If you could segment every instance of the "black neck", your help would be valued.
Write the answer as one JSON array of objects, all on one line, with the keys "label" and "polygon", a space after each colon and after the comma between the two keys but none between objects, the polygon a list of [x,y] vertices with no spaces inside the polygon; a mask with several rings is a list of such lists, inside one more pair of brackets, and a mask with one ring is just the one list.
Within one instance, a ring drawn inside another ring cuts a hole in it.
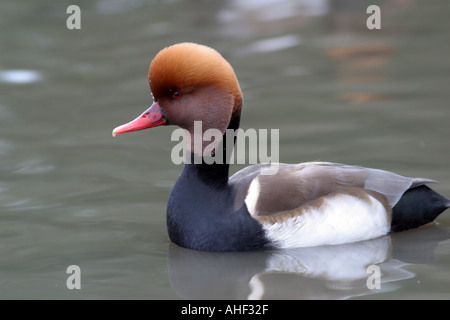
[{"label": "black neck", "polygon": [[[197,155],[191,152],[190,156],[191,158],[190,163],[185,164],[184,171],[186,172],[195,172],[198,177],[204,182],[214,188],[226,188],[228,181],[230,159],[232,150],[233,150],[236,139],[236,131],[239,127],[240,119],[240,110],[233,113],[229,124],[221,142],[216,150],[221,149],[222,151],[221,161],[215,161],[211,163],[206,163],[202,156],[201,159],[196,159]],[[227,136],[233,138],[232,143],[228,142],[229,145],[227,149]],[[230,132],[234,133],[231,137]],[[201,161],[201,163],[197,163]]]}]

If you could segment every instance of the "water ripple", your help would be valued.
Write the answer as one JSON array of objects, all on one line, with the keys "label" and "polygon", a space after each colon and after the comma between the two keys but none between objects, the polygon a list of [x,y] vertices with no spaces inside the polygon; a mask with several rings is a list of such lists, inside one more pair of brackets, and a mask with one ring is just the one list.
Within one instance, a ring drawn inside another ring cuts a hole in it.
[{"label": "water ripple", "polygon": [[42,159],[31,159],[18,164],[18,169],[14,171],[15,173],[26,174],[39,174],[48,172],[54,170],[54,166],[50,165],[42,164]]}]

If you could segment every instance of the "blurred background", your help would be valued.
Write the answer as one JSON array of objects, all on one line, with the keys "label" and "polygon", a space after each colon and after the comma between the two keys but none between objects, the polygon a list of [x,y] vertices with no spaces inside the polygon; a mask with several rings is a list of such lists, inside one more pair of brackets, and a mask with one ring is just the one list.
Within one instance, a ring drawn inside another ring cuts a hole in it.
[{"label": "blurred background", "polygon": [[[170,191],[182,168],[170,162],[172,126],[111,138],[113,128],[136,117],[153,102],[147,80],[148,67],[153,56],[162,48],[177,42],[192,41],[215,47],[233,65],[245,95],[241,128],[280,129],[280,161],[290,163],[319,160],[380,168],[409,176],[419,176],[441,181],[433,188],[450,198],[450,78],[450,1],[388,0],[384,1],[346,0],[182,0],[0,1],[0,299],[185,299],[196,298],[255,299],[439,298],[450,299],[450,216],[448,211],[436,220],[438,224],[358,244],[272,253],[247,253],[207,254],[178,248],[169,242],[165,222],[165,208]],[[381,267],[381,289],[368,290],[366,268],[373,263]],[[368,30],[366,8],[372,4],[381,7],[381,30]],[[69,290],[66,285],[68,265],[79,265],[81,272],[81,290]],[[78,5],[81,10],[81,29],[69,30],[66,25],[68,5]],[[234,165],[230,171],[238,171],[242,166]]]}]

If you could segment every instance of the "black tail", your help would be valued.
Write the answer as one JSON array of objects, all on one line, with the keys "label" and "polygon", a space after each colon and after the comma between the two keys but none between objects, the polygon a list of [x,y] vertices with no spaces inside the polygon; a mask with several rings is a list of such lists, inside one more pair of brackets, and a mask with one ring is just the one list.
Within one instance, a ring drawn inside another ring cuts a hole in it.
[{"label": "black tail", "polygon": [[393,207],[391,227],[391,232],[396,232],[418,227],[427,223],[431,222],[440,214],[445,210],[450,207],[450,201],[425,185],[423,185],[407,190],[402,196],[397,204]]}]

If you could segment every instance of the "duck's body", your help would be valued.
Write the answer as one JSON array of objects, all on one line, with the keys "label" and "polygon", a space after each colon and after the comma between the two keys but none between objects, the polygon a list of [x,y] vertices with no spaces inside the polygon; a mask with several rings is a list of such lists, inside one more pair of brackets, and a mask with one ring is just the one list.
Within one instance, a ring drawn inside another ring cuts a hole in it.
[{"label": "duck's body", "polygon": [[[154,104],[137,119],[115,129],[113,135],[168,124],[175,124],[185,129],[190,137],[187,147],[190,160],[200,156],[200,163],[189,161],[175,184],[169,199],[167,211],[167,226],[171,241],[183,247],[211,251],[234,251],[338,244],[371,239],[395,231],[410,229],[432,221],[450,205],[449,201],[424,185],[434,181],[427,179],[405,177],[388,171],[324,162],[312,162],[293,165],[285,164],[260,164],[247,167],[228,178],[229,166],[225,151],[223,161],[210,164],[205,159],[214,155],[215,151],[226,146],[225,128],[235,130],[239,127],[242,96],[236,77],[230,65],[214,49],[190,43],[185,43],[169,47],[161,51],[152,62],[149,73],[150,86],[155,99]],[[196,147],[193,126],[193,121],[202,121],[204,132],[209,129],[219,129],[223,137],[209,154],[205,152],[207,146],[203,140]],[[273,165],[278,167],[272,174],[267,174]],[[192,152],[201,149],[202,155]]]}]

